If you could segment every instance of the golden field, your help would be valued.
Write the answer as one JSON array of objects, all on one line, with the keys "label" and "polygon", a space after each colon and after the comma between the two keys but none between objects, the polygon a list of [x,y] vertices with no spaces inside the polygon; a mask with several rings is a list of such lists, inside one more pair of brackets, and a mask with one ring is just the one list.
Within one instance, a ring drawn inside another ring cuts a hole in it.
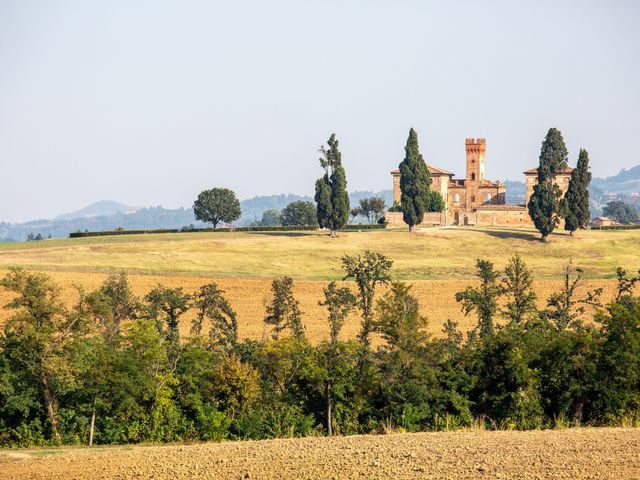
[{"label": "golden field", "polygon": [[[443,322],[450,318],[458,322],[464,331],[475,326],[475,317],[464,317],[454,298],[456,292],[473,283],[474,261],[478,257],[491,259],[501,269],[512,254],[519,252],[535,273],[540,307],[551,293],[561,287],[561,268],[572,257],[575,265],[584,267],[586,279],[580,295],[601,285],[606,288],[604,300],[611,300],[615,287],[614,273],[617,264],[635,272],[640,266],[640,231],[585,231],[571,238],[563,232],[553,236],[550,244],[538,243],[536,233],[527,229],[466,228],[462,229],[426,229],[412,235],[400,230],[344,233],[332,240],[325,234],[313,232],[241,233],[205,233],[138,235],[55,240],[39,242],[0,244],[0,270],[12,265],[48,271],[64,289],[66,300],[71,304],[76,296],[73,285],[81,285],[87,290],[96,289],[111,271],[128,270],[134,293],[141,297],[157,283],[192,291],[212,279],[224,289],[238,315],[241,337],[259,339],[265,334],[263,320],[265,305],[269,300],[271,279],[287,274],[295,278],[294,293],[300,301],[309,338],[314,342],[322,341],[328,334],[324,309],[317,304],[328,279],[341,279],[340,257],[345,254],[356,254],[367,248],[384,253],[394,260],[393,277],[411,282],[434,334],[440,334]],[[343,336],[353,338],[359,327],[359,319],[354,314],[343,330]],[[188,314],[183,317],[182,330],[187,335],[192,317]],[[5,304],[9,294],[0,291],[0,304]],[[0,321],[6,319],[10,312],[1,310]]]},{"label": "golden field", "polygon": [[584,267],[589,277],[613,277],[617,265],[636,270],[640,262],[640,231],[581,231],[573,237],[562,231],[551,236],[551,243],[539,243],[537,232],[528,229],[487,227],[479,228],[463,228],[423,229],[411,235],[405,230],[370,231],[341,233],[337,239],[331,239],[325,232],[272,232],[192,233],[132,235],[0,244],[0,267],[14,265],[47,270],[104,272],[124,269],[131,273],[160,274],[176,274],[219,277],[273,277],[287,275],[300,279],[321,280],[341,278],[340,258],[345,254],[356,254],[368,248],[384,253],[394,261],[393,272],[395,278],[405,280],[472,278],[474,271],[474,260],[479,257],[490,259],[502,267],[511,255],[520,252],[538,278],[554,278],[569,258],[573,258],[575,264]]}]

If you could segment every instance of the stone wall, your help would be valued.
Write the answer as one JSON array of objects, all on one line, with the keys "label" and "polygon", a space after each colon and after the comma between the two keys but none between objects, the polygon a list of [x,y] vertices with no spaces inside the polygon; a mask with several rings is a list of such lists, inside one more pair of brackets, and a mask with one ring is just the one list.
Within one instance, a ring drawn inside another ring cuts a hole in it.
[{"label": "stone wall", "polygon": [[[427,212],[424,216],[421,226],[446,226],[447,224],[446,212]],[[400,212],[390,212],[388,210],[385,214],[385,220],[388,227],[407,227],[403,219],[403,214]]]},{"label": "stone wall", "polygon": [[[445,226],[449,225],[470,226],[513,226],[532,227],[533,223],[529,216],[528,211],[525,207],[513,205],[480,206],[475,212],[457,212],[452,218],[447,218],[447,211],[439,212],[430,212],[425,214],[421,226]],[[388,227],[406,227],[401,212],[386,212],[385,217]]]}]

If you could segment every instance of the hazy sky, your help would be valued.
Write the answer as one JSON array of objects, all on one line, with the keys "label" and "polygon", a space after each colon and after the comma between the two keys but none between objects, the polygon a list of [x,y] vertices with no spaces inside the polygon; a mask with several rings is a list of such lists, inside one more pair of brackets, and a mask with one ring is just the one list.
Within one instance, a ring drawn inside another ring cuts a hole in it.
[{"label": "hazy sky", "polygon": [[402,160],[409,127],[416,127],[425,160],[464,176],[464,137],[487,137],[487,177],[491,179],[522,179],[521,171],[536,165],[541,141],[550,126],[561,129],[574,164],[581,146],[589,150],[594,175],[605,176],[640,163],[636,150],[640,125],[640,1],[633,1],[371,1],[134,1],[58,1],[0,0],[0,220],[15,221],[53,216],[105,198],[136,205],[190,206],[200,190],[218,185],[234,189],[240,198],[276,193],[312,194],[314,181],[320,174],[317,149],[335,131],[341,143],[349,190],[391,189],[390,171]]}]

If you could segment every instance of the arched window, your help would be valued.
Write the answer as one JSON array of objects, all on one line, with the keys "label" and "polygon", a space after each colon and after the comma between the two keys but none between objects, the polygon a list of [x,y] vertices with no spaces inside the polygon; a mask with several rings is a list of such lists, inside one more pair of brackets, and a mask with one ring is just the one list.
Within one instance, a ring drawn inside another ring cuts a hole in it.
[{"label": "arched window", "polygon": [[490,193],[487,193],[485,197],[485,201],[486,203],[490,203],[492,199],[492,197]]},{"label": "arched window", "polygon": [[459,203],[460,201],[460,195],[457,193],[455,193],[453,197],[454,204],[455,203]]},{"label": "arched window", "polygon": [[475,173],[472,173],[471,176],[471,180],[474,181],[475,181],[476,177],[475,178]]}]

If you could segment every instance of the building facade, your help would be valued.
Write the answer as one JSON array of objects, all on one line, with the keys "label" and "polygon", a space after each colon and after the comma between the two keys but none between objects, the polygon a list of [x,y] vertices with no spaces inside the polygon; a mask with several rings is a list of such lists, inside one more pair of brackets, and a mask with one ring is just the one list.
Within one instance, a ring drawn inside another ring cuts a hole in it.
[{"label": "building facade", "polygon": [[[498,181],[485,179],[486,138],[467,138],[465,142],[466,164],[466,175],[464,179],[456,179],[452,172],[427,164],[432,181],[431,190],[439,192],[446,203],[444,212],[425,214],[422,225],[493,225],[532,226],[526,206],[537,180],[537,168],[524,171],[526,182],[526,198],[525,205],[506,205],[506,186]],[[400,170],[396,169],[391,172],[393,179],[393,196],[394,204],[400,204],[401,193],[400,186]],[[568,167],[555,178],[563,194],[567,190],[572,169]],[[389,226],[405,225],[400,212],[387,212],[386,219]]]}]

